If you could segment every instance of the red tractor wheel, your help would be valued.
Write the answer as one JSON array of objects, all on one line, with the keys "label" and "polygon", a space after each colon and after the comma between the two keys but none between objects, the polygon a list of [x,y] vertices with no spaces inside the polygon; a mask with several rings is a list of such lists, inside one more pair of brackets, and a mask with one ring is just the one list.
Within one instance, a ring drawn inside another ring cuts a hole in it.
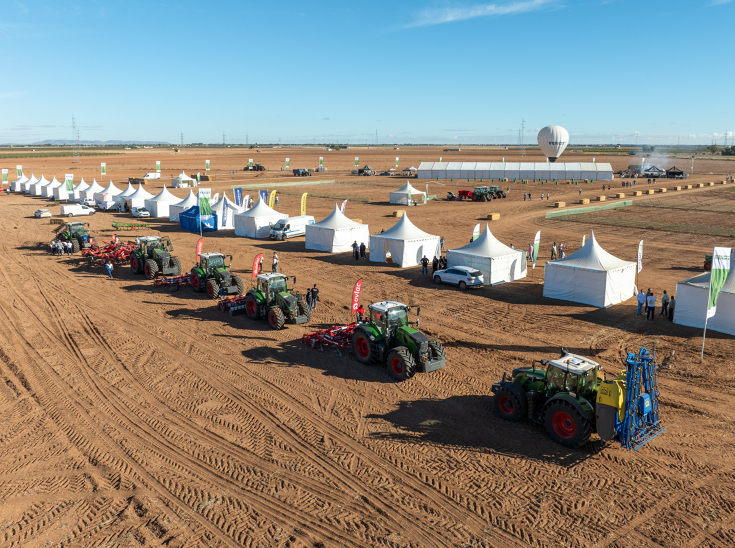
[{"label": "red tractor wheel", "polygon": [[132,257],[131,255],[131,271],[134,273],[138,273],[139,269],[139,266],[137,258],[134,254]]},{"label": "red tractor wheel", "polygon": [[548,404],[544,414],[544,422],[548,433],[554,442],[571,448],[578,448],[589,440],[591,432],[591,421],[585,416],[571,403],[562,399],[563,400],[553,400]]}]

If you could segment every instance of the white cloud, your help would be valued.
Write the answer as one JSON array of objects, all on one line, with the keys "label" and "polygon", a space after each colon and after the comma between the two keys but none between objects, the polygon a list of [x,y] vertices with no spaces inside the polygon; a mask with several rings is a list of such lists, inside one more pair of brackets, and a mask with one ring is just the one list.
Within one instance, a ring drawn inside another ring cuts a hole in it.
[{"label": "white cloud", "polygon": [[415,21],[405,26],[407,28],[436,25],[446,23],[466,20],[481,17],[508,15],[536,11],[558,3],[558,0],[522,0],[508,2],[488,4],[481,4],[472,6],[422,10]]},{"label": "white cloud", "polygon": [[733,1],[734,0],[713,0],[713,1],[709,3],[707,7],[711,7],[721,5],[727,4]]}]

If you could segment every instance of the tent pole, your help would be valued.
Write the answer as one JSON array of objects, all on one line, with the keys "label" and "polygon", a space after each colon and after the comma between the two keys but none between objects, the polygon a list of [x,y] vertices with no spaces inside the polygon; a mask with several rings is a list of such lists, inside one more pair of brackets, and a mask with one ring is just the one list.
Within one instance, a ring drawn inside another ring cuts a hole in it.
[{"label": "tent pole", "polygon": [[703,340],[701,352],[700,357],[700,363],[703,363],[703,355],[705,343],[706,336],[707,322],[708,318],[706,315],[705,321],[703,335]]}]

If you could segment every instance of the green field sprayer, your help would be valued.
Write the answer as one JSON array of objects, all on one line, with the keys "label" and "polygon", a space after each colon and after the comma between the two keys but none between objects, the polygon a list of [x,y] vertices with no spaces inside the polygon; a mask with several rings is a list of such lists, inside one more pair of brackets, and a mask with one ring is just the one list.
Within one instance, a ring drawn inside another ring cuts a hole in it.
[{"label": "green field sprayer", "polygon": [[130,263],[131,271],[135,274],[144,273],[145,277],[149,279],[154,279],[160,274],[164,276],[179,276],[182,270],[180,260],[176,257],[172,256],[173,247],[168,236],[146,236],[136,238],[137,248],[130,254]]},{"label": "green field sprayer", "polygon": [[256,287],[248,291],[245,300],[245,310],[249,318],[256,320],[264,317],[273,329],[282,329],[285,323],[297,324],[305,324],[311,320],[311,309],[301,295],[288,288],[288,280],[293,279],[294,286],[297,278],[277,273],[258,274]]},{"label": "green field sprayer", "polygon": [[225,295],[241,295],[244,290],[243,280],[238,276],[231,274],[230,270],[231,266],[232,258],[230,254],[230,265],[225,265],[225,255],[221,253],[206,253],[199,255],[199,261],[191,270],[191,286],[195,292],[206,292],[210,298],[215,299],[220,295],[220,288],[225,287]]},{"label": "green field sprayer", "polygon": [[443,346],[437,339],[428,337],[418,330],[419,324],[420,307],[417,307],[417,320],[410,323],[408,314],[412,307],[399,302],[384,301],[369,304],[369,317],[357,323],[352,336],[352,351],[358,361],[365,364],[385,364],[390,375],[399,382],[413,377],[416,372],[433,372],[446,366],[446,358]]},{"label": "green field sprayer", "polygon": [[82,249],[89,249],[94,243],[94,238],[90,235],[89,228],[89,223],[75,222],[66,222],[57,231],[56,238],[66,242],[71,241],[74,254]]}]

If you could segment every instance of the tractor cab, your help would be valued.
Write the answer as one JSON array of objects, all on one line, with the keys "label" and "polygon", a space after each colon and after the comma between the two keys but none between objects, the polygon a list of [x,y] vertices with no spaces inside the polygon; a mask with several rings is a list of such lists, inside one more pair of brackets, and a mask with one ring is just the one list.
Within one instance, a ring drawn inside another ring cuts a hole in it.
[{"label": "tractor cab", "polygon": [[268,274],[261,274],[257,276],[257,289],[265,296],[267,303],[271,303],[272,301],[276,301],[279,294],[288,292],[287,278],[285,275],[276,273],[272,273]]},{"label": "tractor cab", "polygon": [[408,312],[408,307],[401,303],[390,301],[382,301],[384,302],[373,303],[369,305],[370,317],[370,322],[375,325],[386,339],[395,339],[397,328],[409,325]]},{"label": "tractor cab", "polygon": [[566,354],[560,358],[548,361],[545,379],[545,389],[548,397],[560,392],[571,393],[583,397],[587,397],[596,392],[598,384],[597,371],[601,369],[599,364],[582,356],[571,354]]},{"label": "tractor cab", "polygon": [[[228,271],[230,267],[225,265],[225,255],[218,253],[208,253],[199,255],[200,263],[200,268],[206,272],[207,274],[214,275],[223,271]],[[232,261],[232,256],[230,256],[230,260]]]},{"label": "tractor cab", "polygon": [[491,187],[485,186],[474,187],[474,193],[480,195],[489,193]]}]

